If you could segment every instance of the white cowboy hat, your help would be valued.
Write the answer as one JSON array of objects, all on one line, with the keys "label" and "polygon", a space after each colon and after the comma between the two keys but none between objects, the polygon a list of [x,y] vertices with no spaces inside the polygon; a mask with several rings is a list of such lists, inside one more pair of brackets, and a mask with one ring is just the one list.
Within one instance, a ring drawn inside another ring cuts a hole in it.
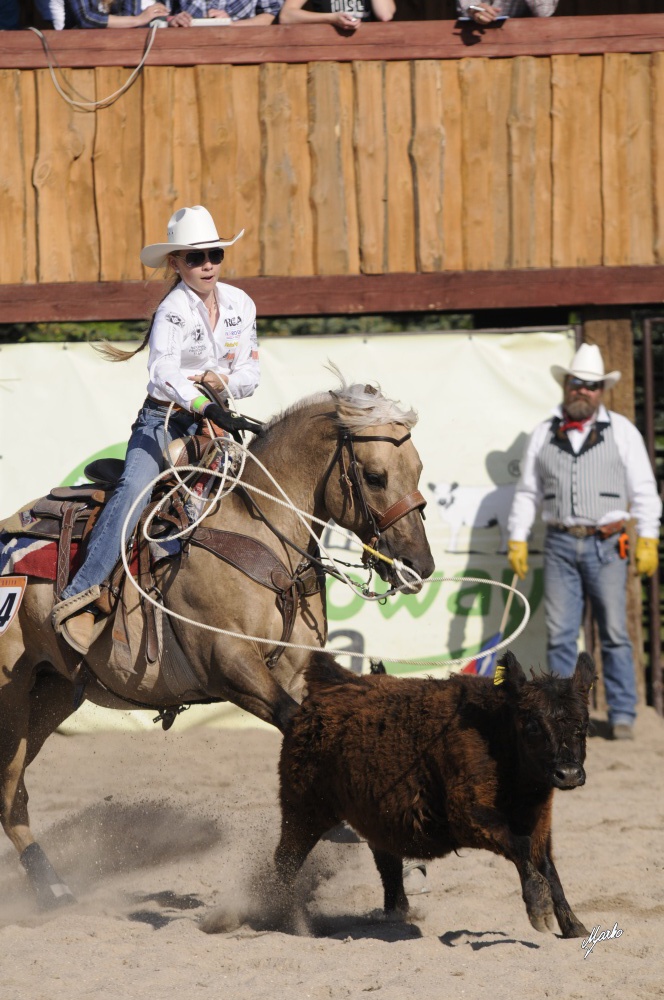
[{"label": "white cowboy hat", "polygon": [[182,250],[206,249],[216,247],[225,247],[233,245],[244,233],[244,228],[230,240],[224,240],[219,237],[213,220],[207,209],[199,205],[179,209],[172,215],[168,223],[167,234],[168,242],[149,245],[143,248],[140,254],[140,261],[148,267],[157,268],[164,265],[169,254]]},{"label": "white cowboy hat", "polygon": [[573,357],[569,369],[559,365],[554,365],[550,368],[551,373],[558,383],[564,386],[567,376],[572,376],[590,382],[603,382],[605,389],[610,389],[621,379],[621,372],[616,370],[605,374],[603,358],[598,346],[583,343]]}]

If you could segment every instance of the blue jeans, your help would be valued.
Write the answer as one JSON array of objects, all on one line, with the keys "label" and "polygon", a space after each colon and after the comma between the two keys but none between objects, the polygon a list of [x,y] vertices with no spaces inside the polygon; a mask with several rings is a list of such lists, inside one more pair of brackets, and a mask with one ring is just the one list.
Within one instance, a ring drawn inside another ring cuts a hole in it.
[{"label": "blue jeans", "polygon": [[[105,581],[110,575],[120,557],[122,527],[132,505],[139,494],[166,466],[164,455],[164,421],[167,409],[148,400],[138,414],[128,445],[123,473],[110,499],[105,506],[91,534],[84,563],[62,594],[62,599],[69,598]],[[180,412],[171,414],[168,430],[168,442],[196,433],[198,424],[189,413]],[[124,537],[129,538],[150,498],[149,490],[134,510]]]},{"label": "blue jeans", "polygon": [[637,694],[631,644],[627,630],[626,611],[626,587],[628,560],[620,558],[617,549],[618,535],[602,540],[598,535],[576,538],[568,533],[550,530],[546,533],[544,567],[545,611],[547,630],[547,655],[549,671],[568,678],[574,672],[577,656],[577,640],[582,622],[585,594],[589,598],[600,636],[603,675],[610,724],[633,723],[636,713]]}]

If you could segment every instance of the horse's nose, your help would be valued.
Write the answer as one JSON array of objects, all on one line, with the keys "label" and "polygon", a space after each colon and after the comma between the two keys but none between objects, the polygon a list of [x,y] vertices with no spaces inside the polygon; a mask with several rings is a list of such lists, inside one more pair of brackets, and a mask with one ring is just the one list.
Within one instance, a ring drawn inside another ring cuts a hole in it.
[{"label": "horse's nose", "polygon": [[581,786],[585,783],[586,777],[584,769],[578,762],[568,762],[556,765],[553,775],[553,782],[555,786],[561,789],[568,789]]}]

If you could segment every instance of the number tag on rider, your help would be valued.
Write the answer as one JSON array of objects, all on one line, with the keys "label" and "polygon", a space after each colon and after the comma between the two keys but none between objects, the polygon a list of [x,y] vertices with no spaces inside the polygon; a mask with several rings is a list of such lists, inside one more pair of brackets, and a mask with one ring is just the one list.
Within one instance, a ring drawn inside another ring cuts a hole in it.
[{"label": "number tag on rider", "polygon": [[4,633],[11,624],[20,607],[28,580],[28,576],[15,576],[11,577],[0,577],[0,635]]}]

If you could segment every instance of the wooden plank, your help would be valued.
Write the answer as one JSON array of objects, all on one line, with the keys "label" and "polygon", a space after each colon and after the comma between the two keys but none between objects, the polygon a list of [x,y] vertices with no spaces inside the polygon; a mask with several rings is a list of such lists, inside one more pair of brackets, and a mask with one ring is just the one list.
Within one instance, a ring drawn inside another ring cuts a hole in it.
[{"label": "wooden plank", "polygon": [[462,171],[462,137],[461,122],[463,111],[458,69],[460,65],[458,61],[440,61],[440,72],[442,99],[443,153],[442,186],[442,255],[443,267],[449,270],[462,269],[464,265],[463,224],[463,205],[464,197]]},{"label": "wooden plank", "polygon": [[559,267],[591,266],[602,261],[602,219],[600,145],[600,110],[602,63],[601,57],[555,56],[552,60],[552,119],[553,217],[552,264]]},{"label": "wooden plank", "polygon": [[247,273],[260,274],[261,144],[259,114],[259,69],[255,67],[200,66],[195,70],[199,104],[203,111],[200,116],[201,174],[201,201],[213,215],[221,235],[230,238],[242,229],[246,231],[242,239],[227,251],[222,273],[227,277]]},{"label": "wooden plank", "polygon": [[492,233],[488,210],[492,203],[491,183],[492,179],[490,132],[491,99],[487,60],[463,59],[459,65],[459,74],[461,102],[464,112],[461,117],[462,155],[463,214],[462,218],[463,254],[465,267],[471,270],[490,268],[492,256]]},{"label": "wooden plank", "polygon": [[[173,141],[173,126],[171,114],[174,97],[174,70],[170,67],[151,67],[143,73],[143,158],[141,183],[142,245],[167,241],[167,222],[177,206],[174,186]],[[148,277],[154,275],[154,270],[142,267],[143,276]]]},{"label": "wooden plank", "polygon": [[36,191],[33,182],[33,173],[36,159],[37,139],[37,104],[36,73],[20,73],[20,96],[22,116],[22,162],[24,177],[24,229],[23,252],[23,280],[37,281],[37,216]]},{"label": "wooden plank", "polygon": [[437,271],[443,268],[443,202],[444,174],[443,170],[445,134],[442,114],[443,102],[442,95],[441,66],[439,61],[417,61],[413,66],[413,102],[414,110],[411,155],[413,164],[414,182],[417,269],[423,271]]},{"label": "wooden plank", "polygon": [[4,220],[0,229],[0,255],[3,279],[10,282],[23,281],[26,276],[26,242],[27,230],[26,209],[24,197],[25,183],[22,141],[23,126],[20,75],[17,70],[0,70],[0,105],[3,109],[3,142],[5,150],[18,151],[19,155],[4,155],[3,168],[0,174],[0,217]]},{"label": "wooden plank", "polygon": [[657,53],[651,57],[652,132],[653,202],[654,224],[654,263],[660,264],[664,262],[664,55]]},{"label": "wooden plank", "polygon": [[346,196],[342,164],[339,81],[339,66],[330,62],[310,65],[308,73],[309,125],[309,145],[312,171],[311,198],[313,221],[314,271],[319,274],[346,274],[349,270]]},{"label": "wooden plank", "polygon": [[274,275],[313,274],[313,236],[309,201],[311,170],[307,141],[306,67],[268,64],[262,67],[260,109],[263,148],[262,177],[270,177],[270,184],[265,184],[261,230],[264,273]]},{"label": "wooden plank", "polygon": [[[34,184],[37,191],[39,279],[44,281],[63,280],[90,280],[99,276],[99,248],[95,214],[92,157],[96,116],[77,113],[56,93],[46,72],[38,70],[38,152],[35,165]],[[94,99],[95,89],[94,72],[87,70],[72,70],[67,74],[71,86],[87,99]]]},{"label": "wooden plank", "polygon": [[[141,277],[139,255],[142,245],[142,230],[137,218],[137,207],[140,203],[141,185],[142,137],[141,105],[142,97],[142,81],[140,81],[111,106],[98,112],[93,161],[97,224],[99,231],[100,255],[100,276],[102,281],[116,281]],[[124,68],[109,67],[96,70],[96,91],[102,98],[115,93],[127,79],[127,72]]]},{"label": "wooden plank", "polygon": [[[237,217],[235,191],[238,180],[237,169],[238,125],[235,114],[235,103],[233,99],[233,68],[226,66],[198,66],[196,70],[196,86],[199,104],[202,110],[200,117],[201,170],[201,203],[211,212],[221,235],[231,237],[244,226],[245,220],[239,221]],[[242,240],[227,252],[223,267],[224,274],[229,274],[229,267],[237,267],[237,255],[242,244],[247,238],[246,233]],[[255,165],[247,163],[248,170]]]},{"label": "wooden plank", "polygon": [[203,103],[199,105],[199,97],[196,86],[195,68],[180,68],[173,76],[173,102],[171,107],[162,106],[161,113],[163,118],[165,110],[171,120],[173,159],[173,181],[175,207],[193,206],[201,203],[201,159],[199,125],[199,114],[204,115],[207,108],[207,100],[203,97]]},{"label": "wooden plank", "polygon": [[409,151],[413,128],[412,93],[412,65],[407,62],[392,62],[385,65],[385,96],[387,152],[387,229],[386,246],[388,271],[409,272],[416,270],[413,168],[410,159]]},{"label": "wooden plank", "polygon": [[[622,306],[647,306],[660,303],[664,278],[664,266],[526,269],[507,271],[469,271],[414,274],[319,276],[300,278],[276,277],[241,278],[237,282],[255,301],[261,316],[407,312],[412,311],[467,311],[553,307]],[[0,308],[5,323],[132,319],[145,318],[164,293],[161,282],[137,282],[16,284],[0,285]]]},{"label": "wooden plank", "polygon": [[513,66],[510,110],[508,120],[509,135],[510,187],[508,204],[510,209],[510,246],[509,261],[511,267],[545,267],[551,264],[551,111],[550,60],[530,57],[517,57]]},{"label": "wooden plank", "polygon": [[245,235],[229,252],[228,266],[224,272],[228,275],[261,275],[261,257],[260,224],[263,203],[262,146],[260,112],[260,66],[244,66],[234,68],[232,72],[232,100],[236,125],[236,159],[232,165],[229,179],[234,188],[230,193],[225,209],[227,214],[230,208],[232,219],[232,235],[244,227]]},{"label": "wooden plank", "polygon": [[357,198],[357,188],[353,142],[355,114],[354,81],[352,65],[339,65],[338,85],[339,89],[340,113],[339,117],[340,135],[341,161],[346,203],[345,209],[348,247],[348,268],[350,273],[356,274],[360,272],[360,253],[359,224]]},{"label": "wooden plank", "polygon": [[[363,30],[344,38],[330,24],[285,26],[208,28],[204,31],[157,31],[147,65],[256,64],[276,62],[352,61],[469,58],[500,58],[519,55],[597,54],[607,52],[655,52],[664,50],[664,13],[654,14],[541,18],[513,18],[498,30],[481,32],[473,28],[459,29],[454,21],[399,22],[363,25]],[[136,67],[142,57],[149,34],[131,28],[109,31],[73,30],[43,33],[60,66],[96,67],[114,65]],[[1,68],[44,68],[48,63],[39,39],[32,33],[24,31],[4,35],[0,61]]]},{"label": "wooden plank", "polygon": [[354,144],[357,185],[361,270],[367,274],[380,274],[386,270],[387,194],[387,152],[385,112],[384,63],[358,62],[354,66],[355,100]]},{"label": "wooden plank", "polygon": [[654,236],[652,202],[650,57],[610,53],[604,59],[601,111],[602,161],[602,188],[604,215],[604,235],[603,262],[608,265],[633,264],[648,264],[654,261]]},{"label": "wooden plank", "polygon": [[513,60],[494,60],[487,62],[489,94],[489,115],[485,126],[489,134],[489,168],[490,182],[487,205],[490,209],[491,226],[490,230],[491,244],[488,266],[492,268],[508,267],[510,248],[510,203],[508,150],[509,146],[508,121]]}]

